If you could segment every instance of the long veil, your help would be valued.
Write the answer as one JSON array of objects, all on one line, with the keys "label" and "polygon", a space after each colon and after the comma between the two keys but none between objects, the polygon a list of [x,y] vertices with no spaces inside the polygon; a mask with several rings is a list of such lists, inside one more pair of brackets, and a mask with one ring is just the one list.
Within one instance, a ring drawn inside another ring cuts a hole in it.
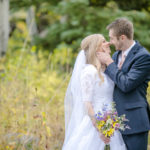
[{"label": "long veil", "polygon": [[76,127],[78,127],[85,113],[83,104],[81,92],[80,79],[81,73],[86,63],[86,60],[84,50],[81,50],[78,55],[76,60],[75,63],[71,78],[66,92],[65,101],[65,137],[64,146],[66,142],[67,143],[72,133],[75,132]]}]

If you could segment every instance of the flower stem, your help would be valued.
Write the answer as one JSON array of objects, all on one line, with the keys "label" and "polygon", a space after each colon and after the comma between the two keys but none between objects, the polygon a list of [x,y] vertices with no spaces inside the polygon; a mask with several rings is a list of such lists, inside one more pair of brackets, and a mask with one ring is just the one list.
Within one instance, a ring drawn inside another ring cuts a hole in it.
[{"label": "flower stem", "polygon": [[107,146],[106,144],[104,150],[110,150],[110,145],[108,144]]}]

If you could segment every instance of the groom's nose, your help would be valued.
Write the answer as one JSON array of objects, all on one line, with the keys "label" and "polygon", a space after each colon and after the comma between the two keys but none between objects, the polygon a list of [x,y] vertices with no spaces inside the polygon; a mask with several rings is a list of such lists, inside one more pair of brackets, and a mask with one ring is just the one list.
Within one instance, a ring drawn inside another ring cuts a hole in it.
[{"label": "groom's nose", "polygon": [[111,44],[112,43],[108,42],[105,44],[109,47]]},{"label": "groom's nose", "polygon": [[108,42],[109,47],[111,45],[113,44],[110,42]]},{"label": "groom's nose", "polygon": [[112,45],[114,44],[111,42],[109,42],[109,46]]}]

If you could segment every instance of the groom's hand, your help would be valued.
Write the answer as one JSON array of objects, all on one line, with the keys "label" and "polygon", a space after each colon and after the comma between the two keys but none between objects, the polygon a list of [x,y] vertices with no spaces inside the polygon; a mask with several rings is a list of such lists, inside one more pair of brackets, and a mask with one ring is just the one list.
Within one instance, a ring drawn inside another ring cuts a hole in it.
[{"label": "groom's hand", "polygon": [[99,135],[101,139],[105,144],[109,144],[110,142],[110,138],[105,137],[101,132]]},{"label": "groom's hand", "polygon": [[108,53],[102,52],[97,52],[97,56],[98,56],[100,62],[103,64],[107,65],[107,66],[113,62],[112,58],[111,57]]}]

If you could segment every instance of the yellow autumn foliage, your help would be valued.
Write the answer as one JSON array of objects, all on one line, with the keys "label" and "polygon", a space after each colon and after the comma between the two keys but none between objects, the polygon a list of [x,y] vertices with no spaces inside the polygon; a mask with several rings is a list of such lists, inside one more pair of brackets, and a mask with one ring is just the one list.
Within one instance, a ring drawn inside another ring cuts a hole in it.
[{"label": "yellow autumn foliage", "polygon": [[44,56],[48,55],[41,52],[35,53],[35,48],[32,48],[31,51],[27,51],[8,53],[5,57],[0,60],[0,115],[1,113],[0,122],[0,150],[22,150],[26,149],[43,150],[47,149],[48,150],[60,149],[63,143],[64,135],[64,98],[66,89],[70,76],[68,73],[61,73],[51,69],[50,67],[52,62]]}]

